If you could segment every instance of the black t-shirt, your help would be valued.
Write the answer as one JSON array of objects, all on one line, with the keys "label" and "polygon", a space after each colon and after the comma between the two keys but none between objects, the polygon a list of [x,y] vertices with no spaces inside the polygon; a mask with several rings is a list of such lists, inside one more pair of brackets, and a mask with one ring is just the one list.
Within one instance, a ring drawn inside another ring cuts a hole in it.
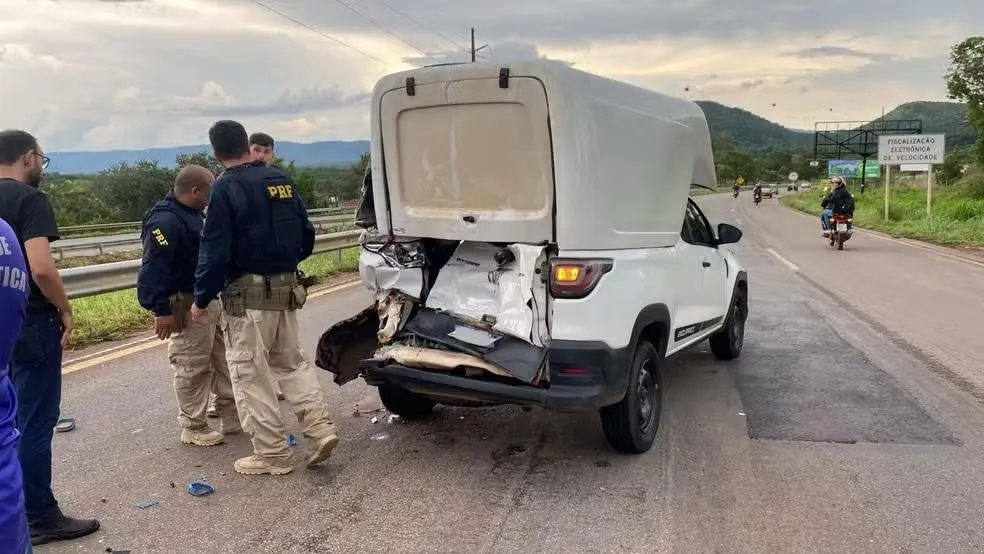
[{"label": "black t-shirt", "polygon": [[[43,192],[17,180],[2,178],[0,182],[0,219],[6,220],[13,229],[26,256],[25,242],[34,238],[47,237],[50,242],[60,238],[52,207],[48,198]],[[28,312],[33,313],[54,310],[55,308],[39,289],[34,281],[30,279],[31,293],[29,303]],[[30,275],[30,266],[28,262],[28,272]]]}]

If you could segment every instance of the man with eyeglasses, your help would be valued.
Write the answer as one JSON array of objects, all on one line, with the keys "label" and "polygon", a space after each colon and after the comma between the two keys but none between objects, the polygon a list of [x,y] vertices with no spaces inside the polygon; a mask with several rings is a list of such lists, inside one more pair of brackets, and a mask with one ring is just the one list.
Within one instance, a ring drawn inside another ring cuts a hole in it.
[{"label": "man with eyeglasses", "polygon": [[52,464],[51,443],[55,426],[58,421],[61,392],[62,350],[73,329],[72,309],[50,251],[49,243],[60,238],[50,201],[39,189],[48,160],[35,137],[22,130],[0,131],[0,217],[12,227],[25,257],[30,286],[30,296],[25,320],[14,347],[9,371],[17,399],[17,427],[22,435],[18,454],[23,475],[25,504],[32,545],[79,538],[99,530],[99,521],[73,519],[62,514],[51,488]]}]

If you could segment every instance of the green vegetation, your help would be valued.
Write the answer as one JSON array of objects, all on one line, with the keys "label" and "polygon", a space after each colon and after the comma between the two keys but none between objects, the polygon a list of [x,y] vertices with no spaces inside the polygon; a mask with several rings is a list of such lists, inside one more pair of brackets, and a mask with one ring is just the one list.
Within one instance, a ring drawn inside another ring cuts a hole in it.
[{"label": "green vegetation", "polygon": [[[177,170],[162,166],[159,162],[144,160],[133,164],[119,163],[97,174],[80,176],[52,174],[46,176],[42,189],[51,200],[59,227],[133,221],[140,221],[147,210],[170,190]],[[368,155],[364,155],[360,161],[348,167],[295,168],[294,163],[278,159],[273,163],[292,176],[299,192],[310,208],[332,207],[345,201],[358,198],[365,168],[368,164]],[[192,163],[207,167],[218,173],[222,169],[208,153],[177,156],[176,163],[179,168]]]},{"label": "green vegetation", "polygon": [[[946,245],[961,245],[984,246],[984,171],[977,167],[951,186],[934,187],[933,195],[932,216],[926,216],[926,191],[924,181],[918,185],[912,182],[891,183],[889,221],[884,220],[884,188],[879,186],[867,188],[863,195],[854,192],[856,207],[854,222],[857,226],[884,232],[897,236]],[[821,188],[784,195],[779,200],[784,204],[802,211],[817,215],[821,214],[820,201],[824,193]]]},{"label": "green vegetation", "polygon": [[967,103],[968,107],[967,121],[980,133],[976,141],[976,161],[984,166],[984,36],[967,37],[967,39],[953,47],[951,51],[951,66],[946,78],[947,88],[949,97]]},{"label": "green vegetation", "polygon": [[[71,301],[74,310],[76,327],[69,348],[78,348],[95,342],[120,339],[130,333],[147,328],[152,325],[153,316],[139,306],[134,289],[76,299]],[[326,279],[357,268],[358,260],[358,249],[352,248],[342,252],[340,262],[336,253],[326,253],[316,254],[301,264],[301,269],[308,275]]]}]

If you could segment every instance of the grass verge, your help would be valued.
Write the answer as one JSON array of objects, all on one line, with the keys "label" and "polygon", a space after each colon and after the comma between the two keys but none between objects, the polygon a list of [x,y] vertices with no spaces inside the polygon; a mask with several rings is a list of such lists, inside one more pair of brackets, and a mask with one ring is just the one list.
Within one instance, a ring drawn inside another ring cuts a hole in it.
[{"label": "grass verge", "polygon": [[[888,221],[884,216],[884,187],[868,189],[862,195],[853,190],[856,204],[854,223],[860,227],[884,232],[895,236],[920,240],[948,246],[984,246],[984,196],[977,193],[977,183],[964,183],[933,190],[932,216],[926,214],[926,188],[894,187],[890,189]],[[824,193],[819,189],[786,194],[779,198],[783,204],[801,211],[819,216],[821,212],[820,201]]]},{"label": "grass verge", "polygon": [[[79,348],[96,342],[119,339],[135,331],[147,328],[152,324],[153,317],[138,304],[135,289],[121,291],[72,300],[76,327],[68,348]],[[316,276],[321,280],[358,269],[358,247],[342,251],[340,261],[337,254],[328,252],[316,254],[301,264],[301,268],[307,275]]]}]

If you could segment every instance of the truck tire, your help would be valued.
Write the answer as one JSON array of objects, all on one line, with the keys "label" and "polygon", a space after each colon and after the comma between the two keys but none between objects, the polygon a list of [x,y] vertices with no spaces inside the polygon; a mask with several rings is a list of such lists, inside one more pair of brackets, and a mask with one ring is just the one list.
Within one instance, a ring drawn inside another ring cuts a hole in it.
[{"label": "truck tire", "polygon": [[743,347],[745,326],[745,322],[747,318],[747,294],[744,288],[736,287],[727,318],[722,329],[709,338],[709,345],[714,356],[720,360],[729,360],[737,358],[741,353]]},{"label": "truck tire", "polygon": [[651,448],[656,438],[662,412],[662,376],[660,368],[660,355],[656,347],[648,341],[640,340],[632,359],[629,374],[629,385],[625,396],[619,403],[601,408],[600,415],[604,434],[609,442],[616,450],[628,453],[644,453]]},{"label": "truck tire", "polygon": [[390,412],[408,421],[424,419],[432,414],[435,402],[427,397],[414,393],[396,385],[384,383],[378,386],[378,393],[383,406]]}]

